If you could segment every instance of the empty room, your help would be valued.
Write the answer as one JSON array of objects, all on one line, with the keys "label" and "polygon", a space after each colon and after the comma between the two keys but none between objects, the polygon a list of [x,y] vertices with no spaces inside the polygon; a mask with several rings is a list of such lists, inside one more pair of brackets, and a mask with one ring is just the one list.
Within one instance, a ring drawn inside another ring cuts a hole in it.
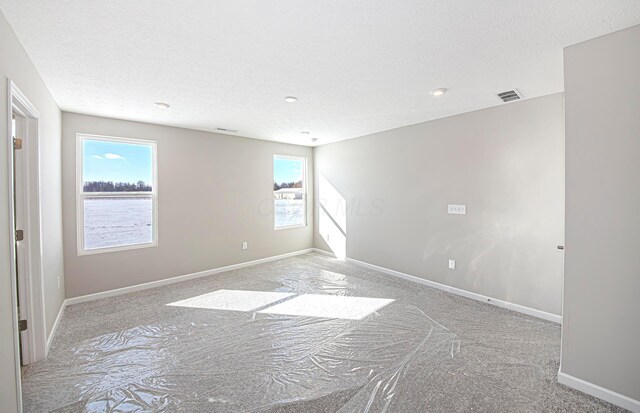
[{"label": "empty room", "polygon": [[302,413],[349,412],[640,412],[640,0],[415,1],[238,0],[234,1],[0,0],[0,375],[0,412],[139,412]]}]

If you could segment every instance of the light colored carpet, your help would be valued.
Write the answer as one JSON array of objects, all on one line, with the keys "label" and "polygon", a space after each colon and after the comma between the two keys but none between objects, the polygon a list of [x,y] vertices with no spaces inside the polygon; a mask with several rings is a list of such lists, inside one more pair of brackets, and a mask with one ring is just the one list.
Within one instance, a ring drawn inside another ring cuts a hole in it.
[{"label": "light colored carpet", "polygon": [[308,254],[172,285],[66,307],[48,358],[26,369],[23,380],[24,403],[26,412],[135,412],[177,411],[192,412],[422,412],[512,412],[593,412],[622,411],[610,405],[556,383],[560,348],[560,329],[559,325],[401,280],[319,254]]}]

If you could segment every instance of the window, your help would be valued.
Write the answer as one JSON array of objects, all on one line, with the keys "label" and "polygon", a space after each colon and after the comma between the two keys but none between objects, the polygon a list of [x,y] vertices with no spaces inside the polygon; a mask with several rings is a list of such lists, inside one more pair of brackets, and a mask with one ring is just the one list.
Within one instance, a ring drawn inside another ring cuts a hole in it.
[{"label": "window", "polygon": [[275,229],[281,229],[306,225],[306,158],[281,155],[274,155],[274,209],[275,221],[274,225]]},{"label": "window", "polygon": [[77,207],[78,251],[79,255],[147,247],[157,245],[157,186],[156,143],[152,141],[77,134]]}]

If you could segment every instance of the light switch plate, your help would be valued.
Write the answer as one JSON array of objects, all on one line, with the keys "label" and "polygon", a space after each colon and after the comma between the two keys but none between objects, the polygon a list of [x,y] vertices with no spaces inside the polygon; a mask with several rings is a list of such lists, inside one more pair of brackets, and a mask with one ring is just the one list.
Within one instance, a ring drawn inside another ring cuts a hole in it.
[{"label": "light switch plate", "polygon": [[449,204],[448,207],[448,214],[466,215],[466,205],[457,205]]},{"label": "light switch plate", "polygon": [[242,244],[242,248],[243,250],[247,250],[248,246],[248,243],[247,242],[243,242]]},{"label": "light switch plate", "polygon": [[449,269],[454,270],[455,270],[456,266],[456,261],[452,259],[449,259]]}]

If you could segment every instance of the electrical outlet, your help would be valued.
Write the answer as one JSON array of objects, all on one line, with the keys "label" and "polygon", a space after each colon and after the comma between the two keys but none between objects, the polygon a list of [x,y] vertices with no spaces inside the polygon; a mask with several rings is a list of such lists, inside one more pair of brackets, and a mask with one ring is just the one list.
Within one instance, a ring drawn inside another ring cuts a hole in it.
[{"label": "electrical outlet", "polygon": [[242,248],[243,250],[247,250],[248,248],[248,244],[247,242],[243,242],[242,244]]},{"label": "electrical outlet", "polygon": [[466,205],[457,205],[449,204],[448,207],[448,214],[466,215]]},{"label": "electrical outlet", "polygon": [[454,270],[455,270],[456,266],[456,261],[452,259],[449,259],[449,265],[448,263],[449,269]]}]

